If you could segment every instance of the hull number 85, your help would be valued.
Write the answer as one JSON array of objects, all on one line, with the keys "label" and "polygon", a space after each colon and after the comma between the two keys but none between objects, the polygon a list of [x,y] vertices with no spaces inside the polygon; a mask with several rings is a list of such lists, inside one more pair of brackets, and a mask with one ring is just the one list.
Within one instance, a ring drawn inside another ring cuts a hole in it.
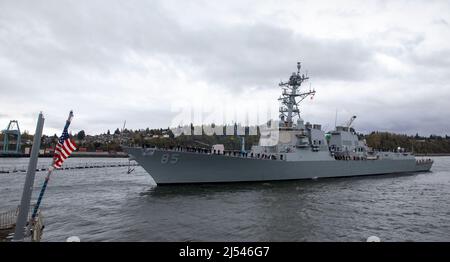
[{"label": "hull number 85", "polygon": [[166,153],[161,156],[161,164],[165,164],[168,163],[173,164],[177,163],[179,158],[179,154],[176,153],[172,154]]}]

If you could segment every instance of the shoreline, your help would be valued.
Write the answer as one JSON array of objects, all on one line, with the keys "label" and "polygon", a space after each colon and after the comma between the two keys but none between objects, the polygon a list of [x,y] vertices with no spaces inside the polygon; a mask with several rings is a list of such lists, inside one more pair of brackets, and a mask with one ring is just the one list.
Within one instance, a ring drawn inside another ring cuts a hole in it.
[{"label": "shoreline", "polygon": [[446,156],[450,156],[450,153],[429,153],[425,154],[413,154],[418,157],[423,157],[428,156],[433,157]]},{"label": "shoreline", "polygon": [[[70,157],[81,157],[81,158],[85,157],[94,158],[128,158],[128,154],[124,152],[119,152],[111,154],[112,153],[104,152],[73,152]],[[29,154],[19,153],[11,153],[3,154],[5,153],[0,153],[0,158],[29,158],[30,156]],[[52,158],[54,154],[40,154],[39,157],[42,158]]]},{"label": "shoreline", "polygon": [[[128,158],[128,154],[124,152],[117,152],[112,154],[107,152],[73,152],[70,157],[79,157],[84,158],[82,157],[97,158]],[[0,158],[27,158],[31,155],[28,154],[20,153],[1,153],[0,151]],[[419,157],[433,157],[450,156],[450,153],[421,153],[419,154],[414,154],[414,156]],[[54,154],[40,154],[39,157],[46,158],[52,158]]]}]

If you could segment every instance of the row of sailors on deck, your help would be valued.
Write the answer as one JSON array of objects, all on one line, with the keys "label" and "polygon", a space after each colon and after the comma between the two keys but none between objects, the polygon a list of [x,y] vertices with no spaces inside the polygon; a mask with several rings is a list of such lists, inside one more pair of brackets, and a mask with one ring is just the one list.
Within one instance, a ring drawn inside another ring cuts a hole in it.
[{"label": "row of sailors on deck", "polygon": [[415,161],[417,162],[415,163],[420,164],[425,164],[433,162],[433,160],[431,159],[420,159]]},{"label": "row of sailors on deck", "polygon": [[[367,158],[362,156],[356,156],[340,155],[334,155],[334,158],[337,160],[367,160]],[[378,157],[377,158],[378,160]]]},{"label": "row of sailors on deck", "polygon": [[[175,146],[177,147],[170,146],[172,147],[165,148],[161,148],[159,149],[166,150],[172,150],[184,152],[190,152],[208,154],[222,155],[239,157],[250,158],[266,159],[271,160],[277,160],[277,156],[276,155],[264,154],[257,154],[245,152],[238,151],[216,150],[202,148],[196,147],[189,147]],[[283,161],[283,155],[280,155],[279,159]]]}]

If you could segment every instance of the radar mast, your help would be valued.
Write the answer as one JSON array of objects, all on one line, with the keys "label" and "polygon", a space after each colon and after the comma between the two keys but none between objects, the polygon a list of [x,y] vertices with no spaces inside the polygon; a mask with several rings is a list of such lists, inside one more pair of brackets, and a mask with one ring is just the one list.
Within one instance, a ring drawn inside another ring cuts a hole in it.
[{"label": "radar mast", "polygon": [[282,89],[282,96],[277,100],[281,101],[281,105],[279,110],[280,114],[281,126],[292,128],[293,126],[293,118],[296,117],[300,118],[300,111],[298,107],[301,102],[307,97],[315,95],[315,90],[310,90],[306,92],[301,92],[300,88],[303,82],[310,78],[304,74],[300,74],[301,66],[301,62],[297,62],[297,72],[293,72],[290,77],[288,82],[280,82],[279,85]]}]

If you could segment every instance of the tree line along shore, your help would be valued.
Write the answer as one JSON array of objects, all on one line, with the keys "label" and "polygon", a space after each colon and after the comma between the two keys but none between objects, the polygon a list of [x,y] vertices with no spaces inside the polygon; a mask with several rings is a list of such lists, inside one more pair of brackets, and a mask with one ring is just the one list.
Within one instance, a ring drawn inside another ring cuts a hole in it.
[{"label": "tree line along shore", "polygon": [[[234,135],[183,135],[175,136],[170,129],[150,129],[148,128],[139,130],[125,129],[121,131],[117,129],[113,132],[108,131],[104,133],[96,135],[88,135],[82,130],[75,134],[71,134],[72,138],[78,146],[77,152],[79,156],[108,155],[121,154],[121,144],[136,146],[168,148],[179,146],[185,147],[208,148],[212,145],[217,144],[223,144],[226,149],[231,150],[240,150],[243,136],[245,140],[245,149],[249,150],[252,145],[256,145],[259,140],[260,133],[258,128],[256,135],[237,135],[236,128]],[[387,132],[381,132],[375,131],[368,134],[357,134],[361,139],[365,139],[369,147],[375,150],[390,151],[395,150],[400,147],[419,155],[450,155],[450,136],[446,135],[445,136],[433,135],[427,136],[399,134]],[[43,135],[41,142],[41,152],[43,151],[45,155],[51,155],[59,137],[56,134],[52,136]],[[34,137],[26,132],[22,134],[21,148],[21,152],[26,154],[31,146]],[[3,133],[0,137],[0,141],[3,142]],[[245,134],[248,134],[248,128],[245,128]]]}]

